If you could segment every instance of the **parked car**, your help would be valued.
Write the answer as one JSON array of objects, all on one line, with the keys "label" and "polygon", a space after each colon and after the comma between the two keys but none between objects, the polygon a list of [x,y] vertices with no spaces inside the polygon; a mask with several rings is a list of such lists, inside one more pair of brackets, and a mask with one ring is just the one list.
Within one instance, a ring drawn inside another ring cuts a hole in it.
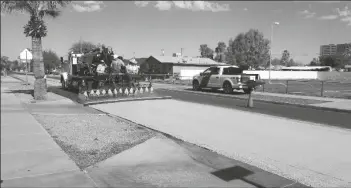
[{"label": "parked car", "polygon": [[214,66],[207,69],[198,75],[194,76],[192,80],[193,90],[200,90],[204,88],[215,89],[213,90],[219,89],[223,89],[224,93],[232,93],[234,89],[238,90],[242,89],[245,93],[250,93],[249,89],[247,85],[247,81],[251,80],[255,81],[260,80],[260,74],[244,74],[242,69],[236,66]]}]

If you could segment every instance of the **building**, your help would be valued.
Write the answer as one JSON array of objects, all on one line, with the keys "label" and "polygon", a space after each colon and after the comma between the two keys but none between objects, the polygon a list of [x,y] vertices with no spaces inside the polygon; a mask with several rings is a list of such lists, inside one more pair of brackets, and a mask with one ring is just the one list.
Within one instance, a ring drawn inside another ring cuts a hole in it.
[{"label": "building", "polygon": [[208,58],[190,57],[186,57],[160,56],[150,56],[145,62],[140,65],[140,72],[147,74],[166,74],[171,75],[178,76],[182,79],[188,79],[208,68],[211,66],[221,65],[225,65],[227,64],[217,62],[213,60]]},{"label": "building", "polygon": [[27,62],[27,66],[24,67],[27,67],[29,72],[33,71],[32,70],[31,61],[33,59],[32,52],[29,48],[27,48],[23,50],[18,57],[18,62],[22,64],[26,64]]},{"label": "building", "polygon": [[339,44],[335,45],[335,44],[324,45],[320,46],[320,55],[322,56],[335,55],[339,54],[341,55],[345,53],[350,48],[351,44],[351,43],[345,43],[343,44]]},{"label": "building", "polygon": [[337,50],[337,45],[333,44],[328,44],[330,45],[324,45],[320,46],[320,55],[323,56],[335,55]]},{"label": "building", "polygon": [[351,72],[351,65],[345,65],[345,71],[347,72]]},{"label": "building", "polygon": [[345,52],[349,50],[350,47],[351,49],[351,43],[346,43],[344,44],[337,44],[336,51],[336,53],[341,55],[345,53]]}]

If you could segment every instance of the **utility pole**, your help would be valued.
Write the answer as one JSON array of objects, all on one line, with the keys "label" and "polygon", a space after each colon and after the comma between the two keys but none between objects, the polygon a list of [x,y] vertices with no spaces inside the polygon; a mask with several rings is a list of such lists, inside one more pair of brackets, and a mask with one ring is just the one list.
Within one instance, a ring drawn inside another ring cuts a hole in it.
[{"label": "utility pole", "polygon": [[181,56],[183,56],[183,48],[181,48]]},{"label": "utility pole", "polygon": [[80,54],[82,54],[82,45],[81,36],[80,39]]}]

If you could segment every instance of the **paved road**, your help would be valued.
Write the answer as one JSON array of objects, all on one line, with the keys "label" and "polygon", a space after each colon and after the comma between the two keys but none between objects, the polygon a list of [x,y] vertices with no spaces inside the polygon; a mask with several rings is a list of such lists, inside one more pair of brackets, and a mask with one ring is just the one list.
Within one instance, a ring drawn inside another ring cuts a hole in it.
[{"label": "paved road", "polygon": [[231,98],[218,97],[214,96],[207,95],[183,92],[179,91],[164,90],[160,89],[154,90],[163,95],[167,95],[172,96],[173,99],[184,101],[223,107],[233,109],[237,109],[247,111],[251,111],[271,115],[288,118],[299,120],[307,121],[316,123],[325,124],[342,128],[346,128],[351,129],[350,114],[348,113],[344,113],[336,112],[305,108],[295,106],[287,105],[282,105],[263,102],[254,101],[254,108],[250,109],[246,108],[246,100]]},{"label": "paved road", "polygon": [[[317,80],[300,81],[294,80],[288,80],[288,91],[286,90],[287,82],[286,80],[272,80],[272,82],[270,85],[267,81],[264,87],[257,88],[257,91],[263,91],[267,92],[276,93],[286,93],[303,95],[314,96],[321,96],[322,82]],[[323,82],[323,96],[341,98],[351,99],[351,80],[335,81],[330,80]],[[183,83],[184,85],[191,86],[189,80],[185,80],[183,81],[176,81],[176,83]]]}]

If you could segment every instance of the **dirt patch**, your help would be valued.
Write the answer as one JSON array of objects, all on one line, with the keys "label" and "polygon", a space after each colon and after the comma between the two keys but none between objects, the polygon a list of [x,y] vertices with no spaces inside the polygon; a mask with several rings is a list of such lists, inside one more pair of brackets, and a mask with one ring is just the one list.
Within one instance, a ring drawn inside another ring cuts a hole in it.
[{"label": "dirt patch", "polygon": [[127,123],[105,115],[95,115],[91,114],[89,115],[66,116],[44,115],[35,115],[35,117],[43,126],[61,147],[81,169],[83,169],[95,164],[123,151],[141,143],[149,139],[155,135],[152,131],[133,125]]}]

